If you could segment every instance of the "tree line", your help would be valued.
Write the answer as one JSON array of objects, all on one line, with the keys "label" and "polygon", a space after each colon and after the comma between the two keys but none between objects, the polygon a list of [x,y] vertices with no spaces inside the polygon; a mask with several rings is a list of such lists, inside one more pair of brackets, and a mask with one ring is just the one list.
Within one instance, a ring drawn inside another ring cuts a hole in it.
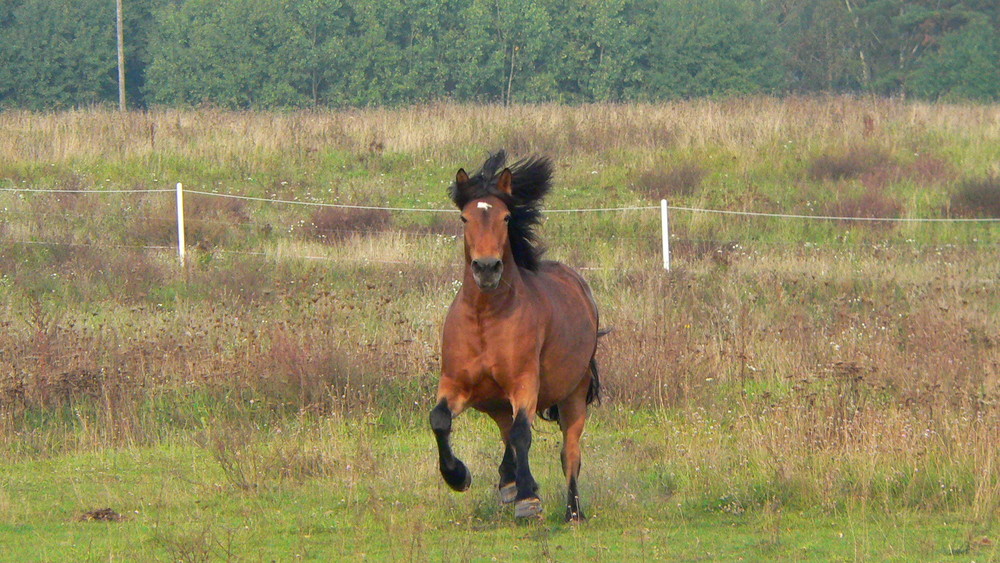
[{"label": "tree line", "polygon": [[[826,92],[1000,101],[1000,2],[989,0],[567,0],[124,0],[126,87],[131,107],[212,105],[237,109],[394,105],[441,100],[495,103],[653,101],[695,97]],[[0,4],[0,108],[54,109],[115,102],[118,98],[114,0],[3,0]]]}]

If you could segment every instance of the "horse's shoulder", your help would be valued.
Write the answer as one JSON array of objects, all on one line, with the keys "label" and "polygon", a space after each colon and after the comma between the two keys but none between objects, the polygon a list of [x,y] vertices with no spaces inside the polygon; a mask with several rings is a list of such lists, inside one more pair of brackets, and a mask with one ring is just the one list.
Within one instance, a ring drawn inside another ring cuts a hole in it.
[{"label": "horse's shoulder", "polygon": [[544,260],[539,262],[537,270],[538,272],[547,273],[573,271],[571,268],[560,262],[553,260]]},{"label": "horse's shoulder", "polygon": [[563,293],[588,295],[590,292],[589,286],[583,277],[574,269],[562,263],[554,261],[545,261],[540,263],[536,273],[544,286],[563,288],[559,292]]},{"label": "horse's shoulder", "polygon": [[540,263],[537,271],[541,274],[553,277],[577,281],[585,283],[582,276],[574,269],[558,261],[547,260]]}]

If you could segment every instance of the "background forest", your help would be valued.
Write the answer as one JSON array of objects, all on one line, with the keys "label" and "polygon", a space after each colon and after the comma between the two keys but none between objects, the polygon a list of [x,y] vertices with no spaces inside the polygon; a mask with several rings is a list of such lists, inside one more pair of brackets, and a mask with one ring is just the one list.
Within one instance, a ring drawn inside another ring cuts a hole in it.
[{"label": "background forest", "polygon": [[[130,107],[206,105],[237,109],[395,105],[442,100],[489,103],[654,101],[702,96],[826,92],[994,101],[1000,98],[1000,4],[992,0],[707,0],[694,3],[678,0],[185,0],[123,0],[128,99]],[[115,2],[108,0],[3,0],[0,4],[0,108],[56,109],[117,101]]]}]

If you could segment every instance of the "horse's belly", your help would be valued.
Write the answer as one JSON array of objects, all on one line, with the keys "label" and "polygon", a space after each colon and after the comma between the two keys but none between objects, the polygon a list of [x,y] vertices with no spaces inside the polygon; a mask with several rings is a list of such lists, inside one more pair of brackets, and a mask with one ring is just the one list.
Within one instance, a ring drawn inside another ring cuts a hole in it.
[{"label": "horse's belly", "polygon": [[538,408],[543,409],[563,401],[577,389],[586,378],[589,382],[589,375],[587,368],[587,362],[583,362],[573,359],[546,369],[544,365],[540,377],[538,401]]}]

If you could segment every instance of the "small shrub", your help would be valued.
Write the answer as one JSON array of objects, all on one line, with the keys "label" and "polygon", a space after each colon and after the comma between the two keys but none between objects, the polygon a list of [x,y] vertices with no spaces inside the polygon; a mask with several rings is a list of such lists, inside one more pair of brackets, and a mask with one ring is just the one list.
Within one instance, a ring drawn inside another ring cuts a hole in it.
[{"label": "small shrub", "polygon": [[130,244],[141,245],[176,245],[177,233],[175,203],[165,201],[158,201],[148,198],[140,198],[136,205],[136,209],[129,219],[125,234],[125,241]]},{"label": "small shrub", "polygon": [[142,249],[124,248],[111,252],[99,247],[80,246],[70,248],[70,252],[64,265],[60,268],[62,275],[72,278],[74,291],[79,297],[89,300],[96,300],[106,295],[112,295],[126,303],[139,300],[153,288],[163,283],[168,274],[167,268]]},{"label": "small shrub", "polygon": [[671,167],[648,170],[640,174],[636,181],[636,188],[646,196],[656,199],[690,195],[695,192],[708,172],[695,162],[683,162]]},{"label": "small shrub", "polygon": [[[240,230],[233,227],[250,222],[250,215],[243,200],[193,194],[186,197],[184,205],[186,243],[190,246],[207,249],[218,247],[240,235]],[[138,211],[134,214],[127,230],[127,238],[131,243],[146,245],[175,245],[177,238],[177,230],[175,203],[167,198],[139,200]]]},{"label": "small shrub", "polygon": [[420,214],[410,222],[395,225],[400,231],[422,235],[436,235],[457,237],[462,235],[462,229],[458,214],[435,213],[427,215]]},{"label": "small shrub", "polygon": [[955,179],[956,173],[952,164],[945,160],[936,156],[928,154],[920,154],[914,161],[905,167],[904,173],[920,185],[940,185],[949,183]]},{"label": "small shrub", "polygon": [[98,398],[102,393],[104,374],[99,370],[80,368],[62,372],[48,379],[47,383],[50,387],[49,391],[56,404],[71,405],[77,400],[87,398]]},{"label": "small shrub", "polygon": [[15,373],[12,369],[4,369],[0,374],[0,406],[9,413],[12,413],[26,405],[28,391],[24,373]]},{"label": "small shrub", "polygon": [[914,161],[905,165],[901,165],[891,160],[886,160],[874,166],[860,175],[859,179],[866,188],[876,190],[907,179],[920,186],[938,186],[950,183],[955,179],[955,170],[949,162],[933,155],[925,154],[919,154]]},{"label": "small shrub", "polygon": [[514,122],[501,135],[499,144],[507,148],[513,155],[527,155],[537,153],[547,154],[557,159],[573,154],[599,154],[626,146],[642,145],[662,148],[674,145],[677,137],[675,130],[654,119],[640,124],[630,119],[624,119],[612,113],[600,113],[586,118],[580,118],[569,114],[558,120],[545,120],[525,119]]},{"label": "small shrub", "polygon": [[341,350],[310,341],[306,337],[279,327],[268,334],[269,346],[261,362],[267,377],[259,382],[264,395],[279,399],[281,403],[295,406],[301,411],[330,412],[336,397],[353,393],[353,383],[361,379],[356,362]]},{"label": "small shrub", "polygon": [[853,146],[841,151],[824,153],[814,158],[809,166],[808,175],[812,180],[836,180],[859,177],[891,162],[891,157],[885,150],[878,147],[862,146]]},{"label": "small shrub", "polygon": [[245,201],[236,199],[205,196],[191,196],[185,203],[185,237],[188,244],[204,249],[209,249],[223,245],[229,240],[240,232],[234,226],[245,224],[250,220]]},{"label": "small shrub", "polygon": [[228,261],[216,267],[194,269],[191,275],[191,283],[207,289],[207,294],[216,299],[238,302],[244,305],[261,302],[273,296],[274,278],[280,274],[258,257],[242,256],[238,259]]},{"label": "small shrub", "polygon": [[392,217],[389,211],[377,209],[355,209],[328,207],[323,207],[314,212],[307,227],[307,231],[311,237],[323,242],[332,243],[340,241],[356,234],[365,234],[382,230],[391,225]]},{"label": "small shrub", "polygon": [[898,182],[904,177],[904,172],[896,164],[892,163],[888,165],[878,166],[862,174],[859,179],[861,184],[869,190],[879,190]]},{"label": "small shrub", "polygon": [[985,178],[974,180],[966,180],[961,183],[957,192],[951,197],[951,207],[953,214],[964,217],[976,217],[993,218],[1000,217],[1000,176],[989,175]]},{"label": "small shrub", "polygon": [[[824,214],[839,217],[890,218],[899,217],[902,211],[902,205],[894,199],[878,191],[868,191],[858,196],[845,198],[830,203],[824,209]],[[873,226],[878,225],[889,226],[890,222],[873,222]]]}]

